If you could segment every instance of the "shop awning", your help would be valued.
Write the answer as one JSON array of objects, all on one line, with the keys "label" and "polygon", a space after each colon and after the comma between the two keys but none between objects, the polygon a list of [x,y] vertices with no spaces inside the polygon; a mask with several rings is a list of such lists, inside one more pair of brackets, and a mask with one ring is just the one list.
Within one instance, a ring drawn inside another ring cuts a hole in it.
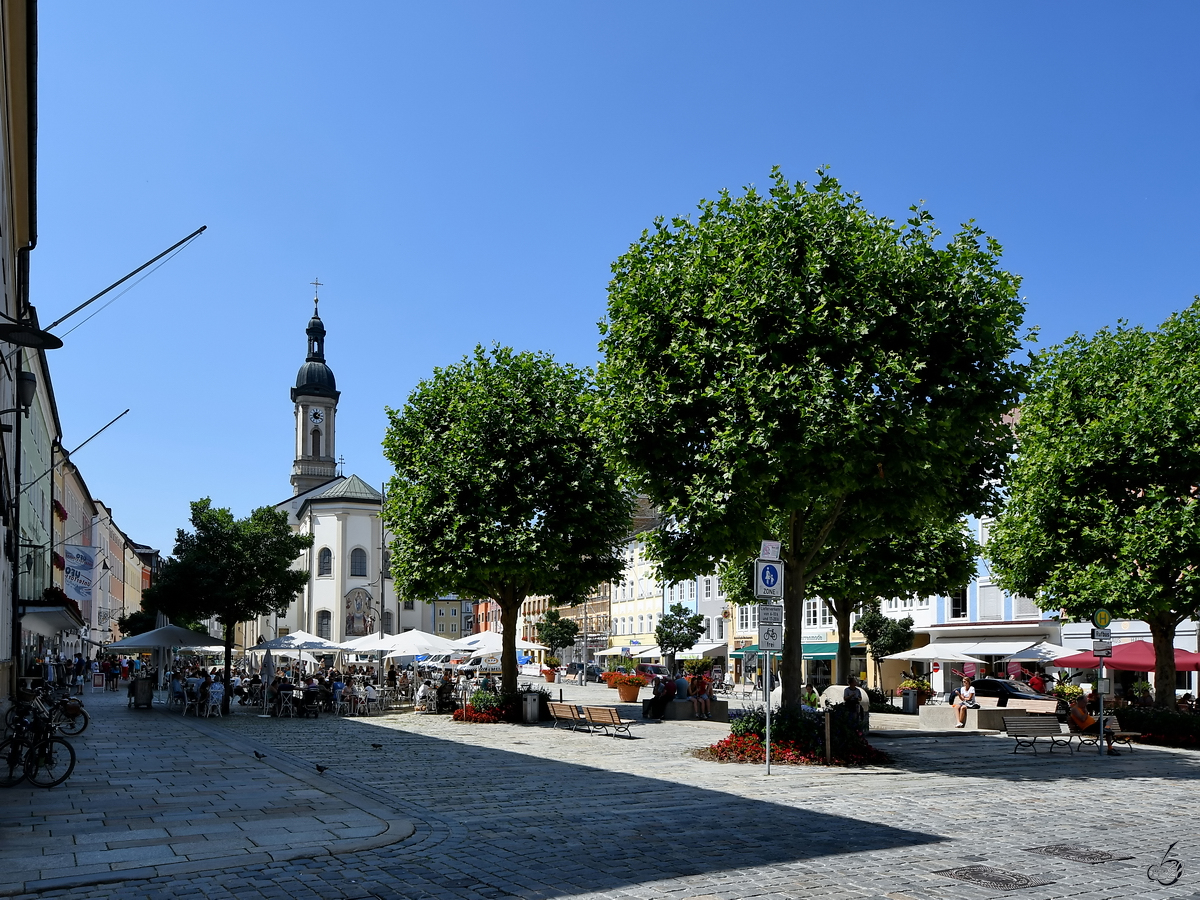
[{"label": "shop awning", "polygon": [[957,642],[947,641],[935,641],[929,645],[939,650],[952,652],[970,656],[1010,656],[1033,645],[1036,641],[1025,639],[1010,640],[992,639],[982,640]]},{"label": "shop awning", "polygon": [[21,617],[21,628],[51,638],[63,631],[80,629],[85,623],[65,607],[27,607]]},{"label": "shop awning", "polygon": [[737,649],[730,654],[730,658],[742,659],[746,653],[756,654],[759,650],[758,644],[753,644]]},{"label": "shop awning", "polygon": [[826,642],[824,643],[807,643],[803,644],[803,658],[808,659],[833,659],[837,657],[838,642]]},{"label": "shop awning", "polygon": [[613,647],[605,650],[598,651],[593,655],[598,656],[615,656],[630,655],[630,647]]},{"label": "shop awning", "polygon": [[687,651],[680,652],[676,654],[676,659],[689,659],[712,658],[720,657],[726,655],[728,651],[728,644],[724,642],[703,642],[697,644]]}]

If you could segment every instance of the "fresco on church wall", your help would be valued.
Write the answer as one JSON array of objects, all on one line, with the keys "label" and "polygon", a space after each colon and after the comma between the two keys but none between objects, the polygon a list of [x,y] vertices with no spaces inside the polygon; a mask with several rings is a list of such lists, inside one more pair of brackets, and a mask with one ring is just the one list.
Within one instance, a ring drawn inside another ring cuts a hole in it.
[{"label": "fresco on church wall", "polygon": [[375,611],[372,605],[370,593],[361,588],[355,588],[346,595],[345,602],[345,637],[358,637],[374,633],[376,626]]}]

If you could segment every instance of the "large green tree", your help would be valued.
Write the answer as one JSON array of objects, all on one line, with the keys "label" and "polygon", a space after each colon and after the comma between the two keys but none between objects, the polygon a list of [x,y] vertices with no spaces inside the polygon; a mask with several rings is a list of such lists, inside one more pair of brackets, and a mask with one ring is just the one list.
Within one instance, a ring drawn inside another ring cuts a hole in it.
[{"label": "large green tree", "polygon": [[465,598],[493,600],[499,605],[503,627],[502,687],[508,693],[517,687],[515,644],[520,603],[530,594],[545,595],[561,606],[580,602],[598,583],[618,577],[623,568],[618,549],[629,528],[631,504],[608,465],[595,436],[584,428],[594,391],[588,371],[555,362],[550,356],[498,347],[489,352],[478,346],[472,356],[436,372],[416,387],[401,410],[388,409],[390,422],[384,442],[385,455],[395,468],[383,514],[392,535],[392,570],[399,594],[422,600],[453,593]]},{"label": "large green tree", "polygon": [[549,648],[550,656],[557,657],[557,652],[560,648],[572,645],[580,629],[579,624],[571,619],[565,619],[557,609],[550,608],[544,614],[542,620],[534,625],[540,643],[544,644]]},{"label": "large green tree", "polygon": [[[836,624],[838,636],[837,676],[844,680],[850,669],[852,617],[882,598],[910,598],[946,594],[965,585],[974,575],[980,548],[962,520],[946,523],[928,523],[917,531],[887,535],[860,543],[837,557],[830,566],[812,577],[809,584],[810,592],[828,609]],[[731,601],[739,604],[752,603],[752,560],[722,574],[722,584]]]},{"label": "large green tree", "polygon": [[741,561],[755,554],[762,538],[784,541],[786,631],[783,656],[784,704],[800,704],[801,612],[813,579],[869,541],[918,529],[922,523],[992,510],[1011,439],[1001,417],[1014,406],[1025,383],[1023,366],[1013,361],[1023,307],[1017,295],[1019,279],[999,267],[1000,246],[970,223],[944,243],[928,214],[916,210],[906,227],[872,214],[824,172],[815,186],[790,183],[777,171],[768,195],[753,190],[702,203],[697,219],[658,220],[614,265],[599,377],[606,421],[619,465],[662,511],[667,524],[650,539],[666,580],[712,571],[723,560]]},{"label": "large green tree", "polygon": [[1174,706],[1174,637],[1179,623],[1200,614],[1200,358],[1200,298],[1185,310],[1170,317],[1157,332],[1122,324],[1089,337],[1076,335],[1041,355],[1016,428],[1020,449],[1012,468],[1008,505],[993,526],[985,549],[1001,586],[1032,598],[1044,609],[1061,609],[1071,618],[1086,620],[1100,606],[1119,616],[1147,621],[1156,652],[1155,695],[1157,705]]},{"label": "large green tree", "polygon": [[[313,537],[292,532],[286,513],[271,507],[257,508],[247,518],[236,519],[228,508],[213,508],[209,497],[191,503],[191,530],[178,529],[172,556],[164,562],[160,575],[144,596],[145,607],[160,610],[173,619],[196,622],[214,616],[223,629],[225,650],[225,684],[230,682],[234,635],[237,624],[271,613],[284,612],[309,580],[307,570],[293,568],[298,558],[312,545]],[[224,706],[227,712],[231,692],[225,691]]]},{"label": "large green tree", "polygon": [[659,623],[655,629],[655,638],[661,652],[666,661],[666,667],[670,673],[675,674],[675,654],[681,651],[690,650],[704,633],[704,614],[693,613],[683,604],[676,603],[671,606],[668,612],[659,617]]},{"label": "large green tree", "polygon": [[911,648],[914,634],[913,630],[914,620],[909,616],[899,620],[885,616],[880,609],[881,602],[877,599],[866,603],[858,622],[858,629],[863,636],[874,663],[876,679],[875,689],[880,689],[882,660],[887,655],[906,651]]}]

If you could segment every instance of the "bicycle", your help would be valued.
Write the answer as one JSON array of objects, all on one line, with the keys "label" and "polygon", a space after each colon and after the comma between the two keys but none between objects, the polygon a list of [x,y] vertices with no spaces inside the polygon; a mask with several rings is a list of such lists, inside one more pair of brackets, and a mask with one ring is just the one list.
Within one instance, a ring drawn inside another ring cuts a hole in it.
[{"label": "bicycle", "polygon": [[38,706],[30,705],[30,713],[15,720],[12,725],[13,735],[0,743],[0,786],[12,787],[27,779],[36,786],[50,788],[62,783],[72,774],[76,763],[76,754],[72,745],[56,733],[58,729],[52,716],[39,711]]},{"label": "bicycle", "polygon": [[18,697],[17,703],[9,709],[6,715],[6,735],[18,718],[29,715],[47,716],[64,735],[75,736],[82,733],[89,726],[90,718],[81,700],[66,695],[52,686],[45,686],[30,694]]}]

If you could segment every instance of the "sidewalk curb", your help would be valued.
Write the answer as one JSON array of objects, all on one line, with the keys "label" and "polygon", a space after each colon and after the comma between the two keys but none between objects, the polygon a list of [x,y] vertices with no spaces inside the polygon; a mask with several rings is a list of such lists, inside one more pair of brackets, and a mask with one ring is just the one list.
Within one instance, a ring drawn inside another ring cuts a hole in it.
[{"label": "sidewalk curb", "polygon": [[[413,821],[395,816],[394,810],[353,788],[335,781],[336,791],[324,777],[314,774],[294,763],[279,759],[279,748],[233,736],[201,719],[191,720],[179,716],[179,722],[226,746],[233,752],[249,755],[255,750],[270,752],[262,764],[271,766],[282,773],[315,789],[331,795],[379,820],[383,827],[379,833],[371,837],[293,846],[278,850],[264,850],[206,860],[187,860],[151,866],[135,866],[86,875],[73,875],[22,882],[0,883],[0,897],[6,897],[134,880],[219,871],[225,869],[274,863],[303,858],[333,857],[345,853],[373,850],[402,842],[417,831]],[[170,714],[166,709],[154,709],[162,715]]]}]

